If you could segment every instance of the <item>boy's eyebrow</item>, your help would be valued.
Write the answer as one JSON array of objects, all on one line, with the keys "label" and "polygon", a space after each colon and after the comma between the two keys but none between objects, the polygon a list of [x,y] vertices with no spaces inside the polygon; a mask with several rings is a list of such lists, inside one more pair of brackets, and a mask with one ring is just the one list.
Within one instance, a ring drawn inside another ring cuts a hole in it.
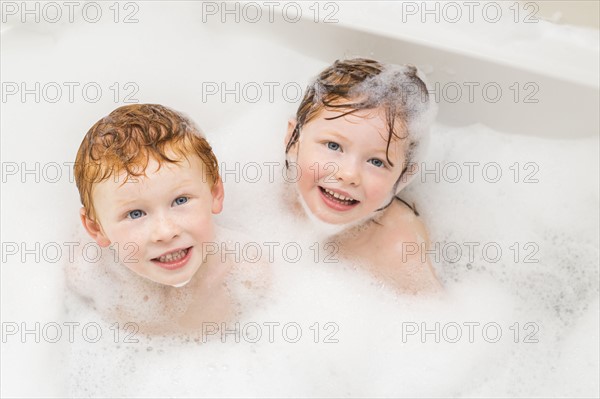
[{"label": "boy's eyebrow", "polygon": [[[195,181],[192,179],[185,179],[175,186],[170,189],[171,192],[174,191],[184,188],[188,188],[186,187],[189,186],[193,185]],[[203,178],[201,181],[204,180]]]},{"label": "boy's eyebrow", "polygon": [[178,184],[177,188],[180,187],[190,184],[193,184],[194,182],[194,180],[189,178],[187,178],[183,180]]},{"label": "boy's eyebrow", "polygon": [[[139,202],[143,202],[143,199],[137,197],[133,199],[126,198],[118,199],[116,201],[116,206],[119,208],[124,208],[134,203]],[[177,184],[176,186],[167,188],[169,192],[174,194],[174,192],[183,188],[187,188],[189,186],[193,185],[194,181],[193,179],[185,179]]]},{"label": "boy's eyebrow", "polygon": [[139,198],[134,198],[136,199],[125,200],[127,199],[117,200],[116,202],[116,206],[119,208],[123,208],[127,207],[131,204],[138,202],[139,202]]}]

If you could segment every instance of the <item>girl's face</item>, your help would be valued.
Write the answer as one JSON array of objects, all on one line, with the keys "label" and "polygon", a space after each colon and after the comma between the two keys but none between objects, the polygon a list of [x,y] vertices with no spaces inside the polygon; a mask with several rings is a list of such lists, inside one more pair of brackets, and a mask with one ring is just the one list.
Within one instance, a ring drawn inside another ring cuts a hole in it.
[{"label": "girl's face", "polygon": [[[401,174],[405,161],[405,140],[393,139],[387,152],[393,166],[387,160],[386,153],[388,132],[385,115],[381,109],[358,111],[340,118],[327,120],[327,118],[337,117],[348,110],[333,110],[325,109],[301,129],[299,140],[289,151],[290,168],[296,168],[299,175],[296,182],[297,188],[303,202],[313,215],[323,222],[333,224],[346,224],[355,222],[372,216],[375,211],[388,204],[394,194],[394,186]],[[288,141],[295,126],[295,121],[290,121],[288,128]]]}]

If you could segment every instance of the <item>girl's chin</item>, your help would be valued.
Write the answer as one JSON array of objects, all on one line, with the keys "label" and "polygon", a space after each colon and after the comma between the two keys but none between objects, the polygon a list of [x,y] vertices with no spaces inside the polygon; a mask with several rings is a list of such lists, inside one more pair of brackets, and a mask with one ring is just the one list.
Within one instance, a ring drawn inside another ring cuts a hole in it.
[{"label": "girl's chin", "polygon": [[315,216],[320,222],[332,225],[340,225],[344,226],[349,224],[353,224],[356,221],[361,219],[349,217],[340,217],[336,215],[331,215],[326,211],[324,212],[320,210],[314,214]]},{"label": "girl's chin", "polygon": [[301,200],[302,205],[309,221],[311,225],[311,230],[318,236],[327,237],[336,235],[348,229],[363,223],[371,218],[373,215],[363,218],[352,217],[348,215],[344,218],[339,215],[333,215],[327,210],[319,209],[314,212]]}]

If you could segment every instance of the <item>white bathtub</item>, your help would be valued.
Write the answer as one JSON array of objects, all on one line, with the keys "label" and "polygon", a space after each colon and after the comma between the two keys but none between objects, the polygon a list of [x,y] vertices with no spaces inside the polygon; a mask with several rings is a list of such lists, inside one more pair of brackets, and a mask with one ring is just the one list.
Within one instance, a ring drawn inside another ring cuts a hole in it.
[{"label": "white bathtub", "polygon": [[[263,16],[257,23],[249,22],[256,14],[244,14],[244,5],[238,5],[240,21],[225,13],[228,22],[221,23],[220,1],[203,7],[200,3],[134,2],[121,4],[119,20],[128,15],[140,21],[132,24],[113,23],[114,11],[102,3],[103,17],[98,23],[89,23],[76,12],[73,24],[64,19],[55,24],[46,21],[21,23],[18,14],[4,15],[1,65],[3,86],[1,147],[3,164],[2,215],[3,260],[1,282],[3,340],[2,345],[2,397],[64,397],[67,391],[69,370],[74,368],[65,355],[69,348],[63,302],[64,286],[61,266],[64,256],[54,264],[51,252],[42,253],[40,262],[14,248],[13,243],[35,249],[36,241],[50,252],[54,242],[63,249],[72,239],[77,221],[78,198],[73,182],[66,178],[68,167],[62,169],[63,176],[56,183],[44,181],[43,164],[72,162],[81,139],[91,124],[121,103],[128,93],[141,102],[160,102],[190,114],[209,135],[225,124],[274,107],[280,135],[264,146],[276,148],[282,140],[286,120],[294,111],[297,102],[286,101],[281,91],[275,90],[275,101],[267,100],[266,90],[258,104],[247,101],[221,101],[219,94],[207,96],[205,82],[230,85],[256,83],[265,90],[264,82],[279,82],[278,88],[290,82],[301,89],[323,66],[345,56],[366,56],[389,62],[416,64],[427,73],[429,81],[439,97],[439,121],[446,126],[460,127],[480,123],[503,132],[553,139],[590,139],[599,135],[598,41],[589,40],[590,35],[544,22],[533,24],[515,24],[505,18],[495,24],[480,20],[472,24],[431,23],[421,24],[403,4],[360,2],[320,3],[318,21],[310,4],[301,5],[303,18],[293,23],[282,17],[283,4],[276,5],[273,23],[267,17],[269,5],[261,4]],[[61,99],[52,103],[53,92],[41,93],[41,101],[35,102],[31,93],[21,102],[19,93],[11,94],[23,81],[30,85],[56,82],[65,90]],[[104,91],[98,102],[87,101],[76,89],[74,102],[66,100],[65,82],[97,83]],[[41,182],[36,182],[33,174],[21,176],[21,161],[31,165],[40,162]],[[580,320],[584,327],[573,330],[573,343],[596,316],[589,312]],[[229,151],[225,141],[217,140],[217,149],[233,158],[238,150]],[[33,328],[39,323],[40,344],[33,334],[23,335],[22,327]],[[58,326],[64,336],[55,343],[49,343]],[[597,390],[597,380],[581,391],[585,394]],[[372,394],[369,390],[349,392],[350,396]],[[113,83],[118,82],[118,101],[114,101]],[[318,395],[320,391],[305,391],[299,395]],[[597,149],[595,163],[584,166],[598,168]],[[323,23],[326,15],[337,22]],[[469,99],[469,87],[473,88],[473,100]],[[594,330],[588,338],[593,346]],[[496,98],[497,87],[503,94]]]}]

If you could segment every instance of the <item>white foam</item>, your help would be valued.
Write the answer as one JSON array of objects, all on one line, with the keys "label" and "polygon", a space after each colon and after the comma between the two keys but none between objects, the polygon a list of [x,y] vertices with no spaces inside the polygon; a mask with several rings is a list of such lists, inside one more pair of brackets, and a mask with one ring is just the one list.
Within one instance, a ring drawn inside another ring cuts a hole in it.
[{"label": "white foam", "polygon": [[[191,338],[133,335],[139,342],[126,343],[127,330],[117,333],[87,303],[68,297],[66,321],[99,323],[104,333],[96,344],[80,339],[68,344],[66,368],[56,367],[52,350],[33,354],[32,343],[3,345],[3,395],[16,397],[37,384],[39,396],[65,396],[60,390],[61,377],[68,380],[68,395],[80,397],[305,396],[521,396],[568,395],[593,396],[597,394],[598,290],[598,139],[572,140],[543,140],[491,131],[483,126],[456,128],[435,126],[426,164],[455,162],[497,162],[507,174],[515,161],[521,166],[520,183],[508,178],[493,184],[479,178],[471,184],[465,177],[457,183],[415,180],[402,196],[415,201],[429,228],[433,242],[497,242],[506,254],[495,264],[478,252],[472,261],[464,253],[456,262],[440,261],[434,264],[448,291],[443,298],[400,297],[352,265],[323,261],[328,254],[323,246],[315,247],[315,236],[282,202],[285,123],[297,104],[262,101],[257,104],[204,102],[196,89],[207,81],[306,81],[326,65],[261,36],[236,37],[217,27],[198,23],[199,15],[183,14],[185,19],[170,20],[146,11],[143,25],[81,25],[46,36],[19,33],[18,27],[11,27],[12,41],[3,38],[3,78],[7,80],[97,80],[106,88],[115,82],[136,81],[139,87],[138,101],[162,103],[191,116],[205,132],[219,158],[231,171],[236,162],[279,162],[272,182],[263,167],[263,179],[255,183],[225,175],[226,201],[219,223],[252,235],[254,242],[278,242],[269,293],[256,299],[252,290],[241,292],[241,327],[267,323],[280,322],[273,344],[264,338],[254,345],[243,338],[236,344],[233,334],[201,344]],[[99,118],[117,106],[108,95],[98,103],[3,104],[3,160],[8,161],[72,161],[83,134]],[[63,181],[57,184],[3,184],[3,241],[69,241],[69,230],[77,225],[78,198],[73,182]],[[3,320],[43,320],[51,305],[48,299],[62,297],[58,265],[13,262],[2,266]],[[462,327],[462,337],[456,344],[421,333],[402,337],[407,326],[434,327],[437,321],[450,334],[455,323]],[[289,343],[281,334],[282,325],[293,322],[301,326],[303,335],[298,343]],[[485,323],[498,323],[503,336],[494,344],[481,334]],[[280,251],[284,244],[297,242],[304,255],[294,263]],[[528,242],[537,243],[539,263],[523,263],[523,256],[531,252],[521,247]],[[527,161],[538,164],[537,183],[524,183]],[[479,323],[472,343],[468,341],[466,323]],[[521,261],[515,263],[510,245],[519,242]],[[269,56],[266,62],[253,52],[257,48]],[[337,343],[322,342],[333,331]],[[315,331],[318,322],[319,343],[314,343]],[[320,250],[317,264],[313,247]]]}]

